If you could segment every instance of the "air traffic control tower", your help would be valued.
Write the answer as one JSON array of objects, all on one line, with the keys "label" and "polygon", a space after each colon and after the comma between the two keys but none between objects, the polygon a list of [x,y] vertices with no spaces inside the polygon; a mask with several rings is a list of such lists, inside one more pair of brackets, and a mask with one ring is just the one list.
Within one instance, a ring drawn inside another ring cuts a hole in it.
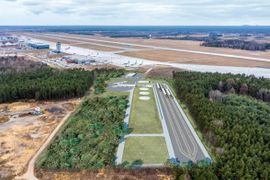
[{"label": "air traffic control tower", "polygon": [[56,49],[57,53],[60,53],[61,51],[61,42],[57,42],[56,45]]}]

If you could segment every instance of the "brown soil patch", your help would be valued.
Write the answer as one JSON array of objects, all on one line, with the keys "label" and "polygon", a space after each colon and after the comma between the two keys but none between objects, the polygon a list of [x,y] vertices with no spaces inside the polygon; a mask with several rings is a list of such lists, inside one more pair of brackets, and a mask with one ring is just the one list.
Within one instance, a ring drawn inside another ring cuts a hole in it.
[{"label": "brown soil patch", "polygon": [[0,124],[3,123],[7,122],[8,120],[9,122],[9,118],[6,116],[0,116]]},{"label": "brown soil patch", "polygon": [[206,55],[200,54],[196,54],[185,52],[168,51],[164,50],[154,50],[150,51],[149,50],[145,51],[139,51],[127,52],[121,53],[121,55],[152,60],[158,61],[171,62],[189,64],[195,64],[212,65],[227,66],[248,67],[265,67],[269,68],[270,66],[270,62],[266,62],[247,60],[236,59],[232,58],[213,56]]},{"label": "brown soil patch", "polygon": [[37,169],[35,174],[39,179],[44,180],[75,180],[73,179],[90,180],[88,179],[95,180],[95,179],[104,180],[146,180],[144,179],[151,180],[172,180],[173,178],[171,174],[172,174],[172,172],[170,168],[144,168],[140,169],[112,169],[92,170],[70,171],[53,171],[47,170]]},{"label": "brown soil patch", "polygon": [[13,111],[20,111],[29,109],[34,107],[35,105],[34,103],[24,102],[16,102],[8,105],[8,110]]},{"label": "brown soil patch", "polygon": [[176,71],[182,71],[182,69],[175,68],[168,66],[156,66],[145,76],[149,78],[164,77],[172,78],[173,72]]},{"label": "brown soil patch", "polygon": [[[35,153],[45,141],[48,136],[63,118],[65,115],[71,111],[79,104],[80,100],[76,99],[65,101],[54,101],[32,102],[21,102],[9,104],[2,104],[8,107],[11,112],[7,111],[6,110],[5,115],[1,115],[0,118],[7,118],[11,122],[7,124],[5,123],[0,124],[1,131],[0,132],[0,179],[11,178],[17,175],[21,175],[24,171],[28,162]],[[26,110],[32,109],[39,106],[44,113],[46,109],[53,107],[58,107],[64,110],[60,113],[52,113],[46,112],[45,114],[38,116],[30,115],[24,116],[20,116],[20,113],[24,113],[25,109]]]}]

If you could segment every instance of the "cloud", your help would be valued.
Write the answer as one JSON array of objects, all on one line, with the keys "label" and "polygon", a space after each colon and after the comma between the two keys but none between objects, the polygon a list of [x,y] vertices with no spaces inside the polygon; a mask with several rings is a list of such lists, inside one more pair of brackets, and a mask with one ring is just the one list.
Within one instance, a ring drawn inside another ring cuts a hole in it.
[{"label": "cloud", "polygon": [[[81,23],[93,24],[129,24],[155,24],[153,25],[162,24],[169,25],[170,24],[218,24],[222,23],[227,24],[245,24],[249,23],[254,24],[269,24],[270,12],[270,0],[225,0],[192,0],[194,1],[186,0],[116,0],[41,0],[5,0],[0,3],[0,10],[5,7],[10,8],[13,6],[19,8],[32,19],[45,16],[45,15],[53,21],[61,16],[70,17],[70,24],[74,24],[73,20],[81,19]],[[88,23],[84,19],[88,19]]]}]

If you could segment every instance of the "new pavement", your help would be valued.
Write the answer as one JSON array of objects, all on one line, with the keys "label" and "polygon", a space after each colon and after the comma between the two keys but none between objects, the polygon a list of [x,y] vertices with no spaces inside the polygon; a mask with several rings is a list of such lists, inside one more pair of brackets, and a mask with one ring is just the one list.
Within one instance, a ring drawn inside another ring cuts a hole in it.
[{"label": "new pavement", "polygon": [[172,143],[175,155],[177,159],[181,162],[187,162],[191,160],[191,161],[196,162],[200,160],[202,160],[206,158],[203,152],[191,131],[189,126],[187,124],[181,112],[173,98],[174,97],[169,97],[165,95],[157,88],[157,95],[160,101],[161,106],[167,126]]}]

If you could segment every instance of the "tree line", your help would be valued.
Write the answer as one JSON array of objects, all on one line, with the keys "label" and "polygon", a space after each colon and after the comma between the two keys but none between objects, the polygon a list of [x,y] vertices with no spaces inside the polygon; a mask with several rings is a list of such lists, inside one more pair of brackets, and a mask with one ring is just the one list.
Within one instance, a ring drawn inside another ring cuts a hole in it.
[{"label": "tree line", "polygon": [[270,49],[270,43],[260,43],[253,41],[248,41],[236,39],[223,40],[217,39],[209,39],[201,44],[202,46],[211,47],[222,47],[236,49],[248,50],[255,51],[265,51]]},{"label": "tree line", "polygon": [[123,69],[97,69],[91,72],[82,69],[64,70],[59,70],[53,69],[47,66],[42,66],[36,69],[23,72],[7,74],[0,76],[0,103],[17,101],[18,100],[32,99],[39,100],[50,100],[65,99],[70,98],[79,97],[83,96],[93,83],[97,87],[98,91],[103,92],[105,91],[106,85],[105,83],[96,83],[99,82],[103,82],[110,78],[117,77],[125,73]]},{"label": "tree line", "polygon": [[270,141],[269,137],[270,129],[270,107],[268,99],[261,98],[262,89],[269,90],[270,84],[270,80],[263,78],[256,78],[252,76],[212,73],[186,72],[173,72],[174,85],[178,98],[183,101],[188,107],[191,114],[199,128],[203,132],[205,140],[211,144],[211,150],[215,160],[213,164],[204,171],[204,177],[195,178],[192,171],[201,172],[200,167],[193,166],[189,168],[183,167],[176,168],[175,172],[179,178],[183,176],[188,176],[192,179],[220,179],[267,179],[270,174],[270,163],[269,159],[270,155]]},{"label": "tree line", "polygon": [[85,71],[81,69],[67,70],[60,71],[53,69],[49,67],[42,67],[35,70],[23,73],[19,73],[4,75],[0,77],[0,103],[7,102],[11,102],[19,100],[30,99],[40,100],[61,99],[79,97],[83,96],[88,89],[92,85],[94,77],[93,72]]}]

